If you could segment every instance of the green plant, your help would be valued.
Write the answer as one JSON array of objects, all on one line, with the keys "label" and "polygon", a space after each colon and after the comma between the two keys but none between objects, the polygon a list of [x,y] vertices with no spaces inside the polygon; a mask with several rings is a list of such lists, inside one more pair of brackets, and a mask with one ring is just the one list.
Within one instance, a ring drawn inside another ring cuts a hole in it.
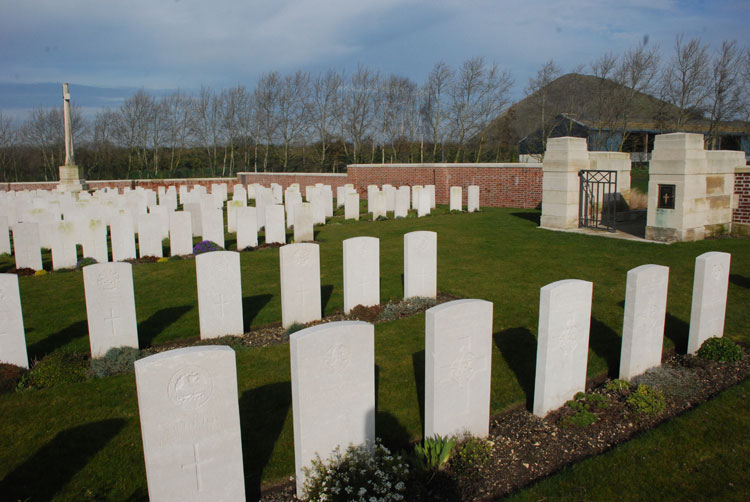
[{"label": "green plant", "polygon": [[305,328],[305,327],[302,323],[294,322],[285,332],[285,333],[287,337],[294,333],[299,331]]},{"label": "green plant", "polygon": [[466,436],[457,446],[450,460],[451,469],[456,473],[460,475],[474,474],[478,473],[480,469],[487,466],[491,462],[493,444],[489,441],[473,436]]},{"label": "green plant", "polygon": [[631,408],[639,414],[652,416],[657,414],[664,410],[666,406],[665,398],[661,392],[651,387],[644,385],[639,385],[637,389],[627,398],[626,402]]},{"label": "green plant", "polygon": [[574,414],[564,416],[561,421],[561,427],[567,427],[573,426],[580,427],[586,427],[596,422],[598,417],[595,411],[608,408],[610,404],[610,400],[606,395],[579,392],[574,396],[574,400],[567,401],[566,406],[574,411]]},{"label": "green plant", "polygon": [[425,438],[423,442],[414,446],[413,456],[416,467],[423,472],[434,472],[440,470],[447,463],[450,458],[451,452],[456,444],[455,438],[451,437],[442,437],[438,434],[433,437]]},{"label": "green plant", "polygon": [[80,382],[86,380],[87,376],[87,366],[86,361],[87,357],[83,354],[75,352],[61,351],[50,353],[32,367],[30,371],[24,375],[19,383],[19,387],[46,388],[61,384],[74,383]]},{"label": "green plant", "polygon": [[384,221],[388,219],[386,216],[381,215],[377,217],[376,221]]},{"label": "green plant", "polygon": [[103,357],[92,359],[90,362],[89,375],[99,378],[119,374],[134,372],[134,362],[140,358],[140,352],[137,348],[129,347],[110,348]]},{"label": "green plant", "polygon": [[91,257],[84,257],[79,260],[78,261],[76,265],[76,270],[80,270],[84,267],[90,265],[98,263],[97,260]]},{"label": "green plant", "polygon": [[36,276],[46,275],[47,273],[47,271],[43,269],[42,270],[38,270],[33,274]]},{"label": "green plant", "polygon": [[0,363],[0,394],[14,391],[17,387],[20,381],[27,370],[21,367],[12,364]]},{"label": "green plant", "polygon": [[376,319],[376,321],[385,321],[394,320],[403,317],[412,315],[427,309],[437,304],[437,300],[432,298],[417,297],[413,297],[404,300],[386,305],[383,310]]},{"label": "green plant", "polygon": [[322,461],[319,457],[313,461],[311,468],[305,470],[307,478],[304,485],[305,498],[311,502],[323,501],[332,502],[356,501],[361,502],[378,502],[403,501],[409,469],[407,463],[398,455],[392,455],[388,449],[377,440],[374,444],[368,444],[357,446],[350,445],[345,453],[341,453],[339,447],[335,450],[328,461]]},{"label": "green plant", "polygon": [[623,391],[630,390],[632,386],[627,380],[613,379],[606,384],[606,390],[611,391],[616,391],[618,392]]},{"label": "green plant", "polygon": [[744,356],[743,349],[729,338],[721,337],[712,337],[703,342],[697,353],[702,359],[725,362],[732,362],[742,360]]}]

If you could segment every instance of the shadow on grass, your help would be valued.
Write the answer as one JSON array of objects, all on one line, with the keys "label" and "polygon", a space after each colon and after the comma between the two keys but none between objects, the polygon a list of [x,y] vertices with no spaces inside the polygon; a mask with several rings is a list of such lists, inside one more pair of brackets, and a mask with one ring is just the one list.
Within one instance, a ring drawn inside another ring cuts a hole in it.
[{"label": "shadow on grass", "polygon": [[665,320],[665,337],[670,339],[674,345],[676,353],[684,354],[687,350],[688,337],[689,333],[689,324],[674,316],[668,313],[667,312]]},{"label": "shadow on grass", "polygon": [[738,286],[743,288],[750,289],[750,278],[741,275],[735,274],[730,274],[729,279],[730,282]]},{"label": "shadow on grass", "polygon": [[153,314],[147,319],[138,324],[138,335],[141,348],[151,347],[154,339],[169,326],[175,322],[187,312],[194,308],[190,306],[178,306],[176,307],[170,307],[159,310]]},{"label": "shadow on grass", "polygon": [[412,354],[412,361],[414,378],[417,392],[418,406],[420,417],[420,423],[422,430],[422,436],[424,436],[425,401],[425,351],[421,350]]},{"label": "shadow on grass", "polygon": [[48,443],[22,464],[17,467],[0,482],[0,492],[2,500],[37,500],[41,501],[50,500],[113,438],[120,432],[127,422],[122,419],[108,419],[79,426],[60,432]]},{"label": "shadow on grass", "polygon": [[399,421],[395,416],[388,412],[384,411],[376,411],[376,437],[381,438],[385,446],[393,453],[403,450],[408,451],[410,446],[410,442],[411,438],[407,430]]},{"label": "shadow on grass", "polygon": [[243,458],[247,500],[251,501],[258,500],[260,496],[262,474],[271,457],[276,442],[283,428],[291,403],[291,383],[287,381],[269,384],[246,391],[241,396],[239,402],[243,450]]},{"label": "shadow on grass", "polygon": [[51,353],[69,343],[75,339],[87,336],[88,332],[87,320],[76,322],[65,328],[37,342],[28,346],[28,354],[30,360],[36,359],[40,359],[45,355]]},{"label": "shadow on grass", "polygon": [[332,295],[334,289],[334,285],[322,285],[321,288],[321,302],[322,310],[321,314],[324,318],[327,307],[328,303]]},{"label": "shadow on grass", "polygon": [[510,215],[530,221],[538,225],[540,225],[541,213],[537,212],[515,212]]},{"label": "shadow on grass", "polygon": [[272,297],[270,294],[262,294],[243,298],[242,303],[244,322],[244,330],[245,332],[249,331],[252,322],[265,305],[269,303]]},{"label": "shadow on grass", "polygon": [[608,376],[612,378],[617,378],[619,374],[620,355],[621,343],[621,337],[608,326],[594,317],[591,317],[589,346],[598,356],[605,360],[608,370]]},{"label": "shadow on grass", "polygon": [[536,366],[537,340],[527,328],[519,327],[507,329],[493,335],[494,342],[508,365],[514,373],[519,384],[526,396],[526,409],[531,410],[533,406],[534,385]]}]

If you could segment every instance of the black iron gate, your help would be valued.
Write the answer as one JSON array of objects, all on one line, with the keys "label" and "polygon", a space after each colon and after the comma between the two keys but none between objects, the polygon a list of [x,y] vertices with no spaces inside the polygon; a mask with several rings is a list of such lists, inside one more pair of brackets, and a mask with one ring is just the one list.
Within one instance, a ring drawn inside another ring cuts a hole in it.
[{"label": "black iron gate", "polygon": [[617,184],[617,171],[607,170],[580,170],[578,174],[580,179],[579,206],[579,227],[592,228],[616,232]]}]

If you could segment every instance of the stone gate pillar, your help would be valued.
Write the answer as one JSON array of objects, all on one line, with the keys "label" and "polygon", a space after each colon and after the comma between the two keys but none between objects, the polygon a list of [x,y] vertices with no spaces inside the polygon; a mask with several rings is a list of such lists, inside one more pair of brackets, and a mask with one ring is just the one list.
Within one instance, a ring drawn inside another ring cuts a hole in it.
[{"label": "stone gate pillar", "polygon": [[700,240],[705,237],[705,226],[707,218],[706,191],[707,158],[702,135],[689,133],[671,133],[656,136],[649,171],[648,208],[646,231],[645,235],[647,239],[662,241],[687,241]]},{"label": "stone gate pillar", "polygon": [[579,171],[590,169],[589,155],[586,138],[562,137],[548,140],[543,162],[543,182],[541,228],[559,228],[566,229],[578,227],[579,196]]}]

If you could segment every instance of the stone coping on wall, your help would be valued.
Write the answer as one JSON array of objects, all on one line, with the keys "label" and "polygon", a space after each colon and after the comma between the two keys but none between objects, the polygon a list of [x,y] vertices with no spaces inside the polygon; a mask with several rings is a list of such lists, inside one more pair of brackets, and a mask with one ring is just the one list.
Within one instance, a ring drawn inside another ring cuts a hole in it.
[{"label": "stone coping on wall", "polygon": [[302,172],[238,172],[237,175],[238,177],[242,175],[255,176],[299,176],[322,177],[345,177],[349,176],[345,173],[324,173]]},{"label": "stone coping on wall", "polygon": [[750,167],[737,167],[739,168],[735,168],[735,173],[750,173]]},{"label": "stone coping on wall", "polygon": [[484,168],[533,168],[542,169],[542,163],[384,163],[378,164],[350,164],[346,167],[365,168],[380,168],[385,167],[394,168]]}]

